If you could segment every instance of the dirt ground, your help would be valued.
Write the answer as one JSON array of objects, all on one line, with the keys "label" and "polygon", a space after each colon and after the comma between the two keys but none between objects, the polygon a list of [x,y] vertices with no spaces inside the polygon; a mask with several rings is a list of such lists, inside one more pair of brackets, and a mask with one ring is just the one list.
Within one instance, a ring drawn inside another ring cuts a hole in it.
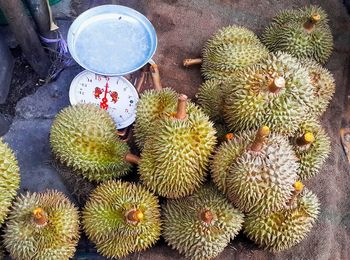
[{"label": "dirt ground", "polygon": [[[273,254],[260,249],[255,246],[241,235],[226,248],[219,258],[224,259],[252,259],[256,260],[273,259],[313,259],[317,260],[336,259],[350,259],[350,169],[340,143],[339,135],[347,94],[347,87],[350,83],[349,79],[350,73],[350,16],[340,0],[317,1],[297,0],[178,0],[80,0],[64,1],[53,9],[56,17],[72,20],[83,11],[94,6],[105,4],[122,4],[133,8],[145,14],[151,21],[155,27],[158,35],[158,48],[154,58],[159,65],[163,85],[174,89],[189,96],[194,97],[202,81],[199,68],[186,69],[182,67],[182,60],[187,57],[196,57],[200,55],[201,49],[206,40],[220,27],[232,24],[241,25],[253,30],[259,35],[277,11],[287,8],[297,8],[311,3],[320,5],[328,12],[335,43],[334,51],[326,67],[334,74],[337,86],[335,95],[327,111],[321,120],[332,140],[332,153],[326,162],[322,171],[317,177],[306,183],[307,187],[317,194],[321,202],[321,213],[318,221],[307,238],[298,245],[285,252]],[[22,146],[30,136],[17,140],[15,136],[29,128],[27,121],[38,118],[36,107],[28,113],[29,99],[25,99],[16,108],[16,120],[5,140],[13,143],[12,147],[19,153]],[[178,253],[165,245],[164,241],[160,241],[154,248],[138,254],[133,254],[124,259],[182,259]],[[62,87],[58,91],[54,85],[50,86],[47,91],[55,91],[50,100],[57,100],[61,95],[64,100],[62,106],[68,102],[68,87],[72,78],[76,73],[72,73],[64,80],[56,84]],[[48,130],[55,112],[46,109],[44,116],[40,115],[40,120],[33,132],[42,129]],[[45,95],[41,87],[31,99]],[[23,154],[23,168],[31,157]],[[98,259],[95,257],[80,257],[77,259]],[[43,149],[42,153],[47,153],[46,147],[31,150]],[[51,160],[48,154],[42,161]],[[80,251],[88,250],[84,244]],[[10,107],[7,113],[13,113]],[[47,132],[43,138],[47,138]]]}]

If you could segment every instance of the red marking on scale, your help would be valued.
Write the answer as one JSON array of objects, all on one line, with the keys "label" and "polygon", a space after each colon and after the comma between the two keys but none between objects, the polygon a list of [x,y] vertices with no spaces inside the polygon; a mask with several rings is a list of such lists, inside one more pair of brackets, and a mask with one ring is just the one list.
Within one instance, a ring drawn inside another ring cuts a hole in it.
[{"label": "red marking on scale", "polygon": [[98,87],[96,87],[94,91],[94,95],[96,99],[99,99],[101,94],[104,92]]},{"label": "red marking on scale", "polygon": [[112,91],[109,93],[112,99],[112,102],[116,103],[118,100],[118,93],[116,91]]},{"label": "red marking on scale", "polygon": [[101,103],[100,102],[100,107],[103,109],[107,110],[108,108],[108,103],[107,105],[108,99],[107,100],[108,86],[109,88],[108,84],[108,80],[107,80],[106,84],[105,88],[106,87],[104,92],[104,96]]}]

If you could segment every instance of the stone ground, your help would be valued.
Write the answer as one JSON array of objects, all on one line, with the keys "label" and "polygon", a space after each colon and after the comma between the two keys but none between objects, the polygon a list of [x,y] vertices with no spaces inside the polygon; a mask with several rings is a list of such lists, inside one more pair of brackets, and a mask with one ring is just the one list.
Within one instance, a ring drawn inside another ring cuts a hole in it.
[{"label": "stone ground", "polygon": [[[336,93],[328,110],[321,120],[332,139],[332,152],[319,176],[308,182],[307,186],[319,196],[322,205],[321,216],[306,240],[286,252],[273,254],[259,249],[241,236],[230,244],[220,256],[221,259],[315,259],[319,260],[334,259],[350,259],[350,186],[349,167],[340,144],[338,133],[342,123],[342,116],[349,81],[350,18],[340,0],[317,1],[295,0],[285,1],[271,0],[258,1],[250,0],[162,0],[139,1],[135,0],[85,0],[75,1],[64,0],[53,8],[56,18],[67,19],[62,24],[61,30],[68,28],[67,23],[83,11],[97,5],[109,3],[126,5],[144,13],[154,25],[158,34],[158,49],[154,58],[160,67],[163,85],[173,88],[193,98],[201,81],[199,68],[185,69],[181,66],[183,58],[198,56],[205,41],[219,28],[231,24],[238,24],[249,28],[259,34],[279,9],[300,7],[312,3],[321,5],[329,14],[335,42],[334,52],[326,66],[334,73],[337,85]],[[43,191],[51,187],[69,194],[63,180],[51,164],[52,158],[49,145],[49,130],[54,117],[60,109],[69,105],[68,92],[70,82],[82,68],[71,67],[64,70],[56,81],[41,87],[33,94],[20,100],[17,104],[12,125],[4,138],[15,151],[20,164],[22,177],[21,191]],[[124,259],[181,259],[180,255],[160,241],[154,248],[139,254],[134,254]],[[97,256],[77,256],[77,259],[104,259]],[[84,251],[83,247],[78,251]]]}]

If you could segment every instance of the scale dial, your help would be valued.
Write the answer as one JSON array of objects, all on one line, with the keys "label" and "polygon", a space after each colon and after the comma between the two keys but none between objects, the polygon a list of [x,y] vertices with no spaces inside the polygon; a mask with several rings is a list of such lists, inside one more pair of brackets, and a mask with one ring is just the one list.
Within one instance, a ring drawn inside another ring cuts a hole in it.
[{"label": "scale dial", "polygon": [[115,122],[118,130],[124,128],[130,125],[135,121],[136,115],[136,106],[139,98],[136,90],[132,84],[122,76],[114,77],[99,75],[86,70],[77,75],[73,80],[71,84],[69,93],[70,103],[73,105],[80,103],[93,103],[108,111]]}]

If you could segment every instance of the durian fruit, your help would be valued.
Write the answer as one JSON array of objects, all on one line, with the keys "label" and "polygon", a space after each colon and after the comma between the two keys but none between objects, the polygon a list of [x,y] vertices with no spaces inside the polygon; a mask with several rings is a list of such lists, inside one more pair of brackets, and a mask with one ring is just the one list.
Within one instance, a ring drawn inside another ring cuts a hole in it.
[{"label": "durian fruit", "polygon": [[226,194],[230,201],[243,212],[255,212],[255,214],[263,214],[281,209],[292,195],[293,185],[297,178],[298,165],[297,158],[287,138],[278,134],[270,134],[269,127],[263,126],[255,133],[251,131],[244,132],[235,136],[232,140],[222,144],[214,156],[212,165],[213,179],[215,184]]},{"label": "durian fruit", "polygon": [[294,196],[285,208],[278,211],[272,212],[266,215],[260,215],[248,214],[244,223],[244,232],[248,237],[250,239],[260,246],[271,251],[280,251],[285,250],[297,244],[306,237],[317,219],[319,212],[319,202],[317,197],[313,192],[306,190],[300,192],[304,185],[300,182],[296,182]]},{"label": "durian fruit", "polygon": [[20,184],[20,179],[18,163],[16,158],[13,152],[5,142],[0,138],[0,226],[4,221],[11,205],[13,198],[15,197]]},{"label": "durian fruit", "polygon": [[187,103],[187,97],[184,95],[180,95],[178,101],[177,112],[170,116],[162,119],[157,122],[157,127],[154,132],[148,139],[141,155],[141,160],[139,166],[139,171],[140,177],[144,185],[159,195],[169,198],[177,198],[189,195],[204,182],[209,161],[209,157],[213,150],[216,143],[215,130],[209,119],[200,109],[190,102]]},{"label": "durian fruit", "polygon": [[335,91],[335,81],[333,75],[325,68],[316,62],[310,59],[305,59],[300,61],[307,70],[313,86],[314,101],[312,104],[311,109],[311,113],[317,116],[321,116],[326,110],[330,102]]},{"label": "durian fruit", "polygon": [[140,185],[133,184],[119,181],[108,181],[99,185],[92,193],[83,210],[83,227],[89,239],[95,243],[99,253],[106,257],[111,258],[123,257],[130,253],[144,250],[150,247],[157,241],[160,236],[161,227],[160,222],[160,211],[157,197]]},{"label": "durian fruit", "polygon": [[131,167],[128,161],[130,156],[128,147],[126,143],[119,140],[116,131],[115,123],[108,112],[92,104],[78,104],[64,109],[57,115],[51,127],[50,140],[53,153],[61,162],[81,174],[90,181],[95,181],[100,182],[125,175]]},{"label": "durian fruit", "polygon": [[143,92],[137,105],[136,120],[134,126],[134,134],[136,143],[140,149],[143,149],[144,144],[146,139],[151,135],[153,129],[157,127],[157,120],[168,116],[176,109],[177,99],[177,95],[175,91],[169,88],[160,89],[148,90]]},{"label": "durian fruit", "polygon": [[314,6],[310,6],[297,10],[289,10],[280,12],[273,20],[271,24],[266,29],[262,37],[262,41],[272,52],[281,51],[289,53],[298,58],[311,58],[321,63],[325,63],[331,54],[333,47],[333,37],[328,22],[327,13],[320,7]]},{"label": "durian fruit", "polygon": [[198,189],[194,194],[184,198],[170,200],[163,206],[162,219],[163,230],[162,234],[166,241],[172,248],[177,250],[182,254],[191,259],[212,259],[220,254],[228,244],[238,233],[242,227],[243,219],[243,214],[232,206],[221,193],[220,193],[211,185],[207,185]]},{"label": "durian fruit", "polygon": [[79,216],[78,211],[63,193],[56,191],[50,191],[42,193],[28,193],[17,198],[10,213],[8,222],[5,228],[4,244],[12,259],[31,259],[35,260],[64,259],[69,259],[73,257],[75,252],[75,248],[79,239]]},{"label": "durian fruit", "polygon": [[293,137],[290,138],[293,146],[300,163],[299,171],[298,175],[300,180],[306,180],[314,176],[318,173],[327,157],[330,152],[330,139],[325,131],[316,119],[310,117],[302,123],[301,123],[298,130]]},{"label": "durian fruit", "polygon": [[314,103],[313,88],[307,72],[296,59],[287,54],[279,52],[280,53],[270,55],[268,59],[239,73],[239,76],[230,82],[230,89],[225,99],[224,116],[229,127],[235,132],[257,128],[262,124],[267,125],[276,132],[287,134],[291,134],[296,131],[298,126],[310,109],[310,105]]},{"label": "durian fruit", "polygon": [[254,64],[268,57],[268,51],[266,48],[252,31],[240,26],[228,26],[221,29],[208,40],[203,49],[202,54],[202,59],[186,59],[184,62],[184,66],[189,66],[189,65],[202,63],[202,73],[205,79],[213,79],[224,80],[229,77],[234,77],[237,71]]}]

